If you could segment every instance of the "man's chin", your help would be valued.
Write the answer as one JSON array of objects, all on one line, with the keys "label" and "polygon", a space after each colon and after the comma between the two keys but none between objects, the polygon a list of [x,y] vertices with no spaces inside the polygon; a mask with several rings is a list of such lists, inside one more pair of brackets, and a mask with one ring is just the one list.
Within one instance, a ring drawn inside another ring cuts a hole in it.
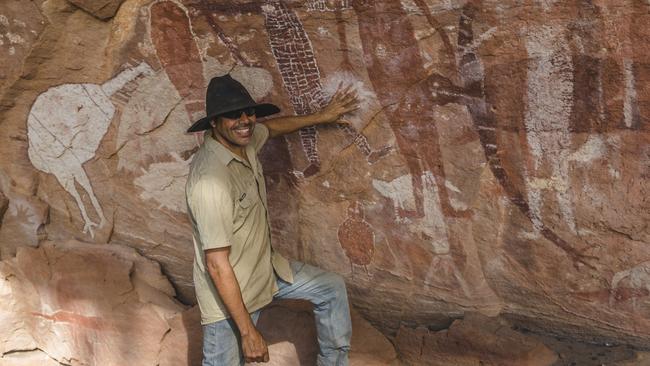
[{"label": "man's chin", "polygon": [[230,139],[229,140],[231,144],[236,145],[241,147],[245,147],[246,146],[250,143],[252,139],[252,135],[249,137],[243,137],[237,136]]}]

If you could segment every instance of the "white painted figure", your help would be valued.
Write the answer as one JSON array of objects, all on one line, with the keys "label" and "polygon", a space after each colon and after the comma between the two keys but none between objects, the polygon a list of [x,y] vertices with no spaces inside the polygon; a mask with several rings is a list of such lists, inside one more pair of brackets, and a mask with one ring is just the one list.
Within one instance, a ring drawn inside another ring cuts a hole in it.
[{"label": "white painted figure", "polygon": [[389,182],[375,179],[372,183],[373,187],[383,196],[392,200],[394,207],[396,221],[410,226],[410,230],[420,232],[430,239],[431,246],[434,254],[439,255],[448,254],[450,250],[446,224],[443,218],[444,216],[438,194],[438,188],[436,180],[433,174],[429,171],[425,171],[422,177],[423,185],[423,194],[424,218],[415,218],[401,217],[400,210],[414,211],[416,208],[415,195],[413,189],[412,178],[410,174],[401,176]]},{"label": "white painted figure", "polygon": [[[569,188],[569,155],[572,149],[569,128],[573,99],[573,67],[568,44],[563,38],[562,28],[545,26],[530,30],[527,35],[526,46],[530,62],[528,69],[528,89],[525,119],[526,137],[533,161],[533,166],[527,170],[528,203],[531,209],[533,225],[537,233],[542,227],[542,209],[543,203],[542,190],[554,190],[563,220],[571,232],[577,232]],[[547,164],[551,167],[551,178],[540,173],[542,166]]]},{"label": "white painted figure", "polygon": [[[54,175],[66,191],[73,196],[84,221],[84,232],[94,237],[93,227],[101,228],[107,222],[102,209],[94,193],[89,179],[82,165],[87,161],[93,158],[100,143],[107,131],[115,112],[115,108],[110,98],[115,93],[142,74],[153,74],[153,69],[144,62],[135,67],[128,68],[101,85],[91,84],[65,84],[53,87],[38,96],[29,113],[27,124],[29,145],[28,154],[33,165],[41,171]],[[75,186],[76,181],[88,194],[100,221],[99,223],[91,222],[83,202]]]}]

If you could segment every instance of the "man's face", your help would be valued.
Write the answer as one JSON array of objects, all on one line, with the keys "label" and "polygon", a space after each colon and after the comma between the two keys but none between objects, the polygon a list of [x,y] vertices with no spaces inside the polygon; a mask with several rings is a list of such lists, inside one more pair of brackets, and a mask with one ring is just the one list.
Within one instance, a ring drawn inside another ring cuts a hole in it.
[{"label": "man's face", "polygon": [[213,132],[216,139],[223,143],[226,142],[232,147],[243,147],[250,143],[252,137],[256,122],[255,110],[251,108],[244,110],[230,113],[220,116],[213,124]]}]

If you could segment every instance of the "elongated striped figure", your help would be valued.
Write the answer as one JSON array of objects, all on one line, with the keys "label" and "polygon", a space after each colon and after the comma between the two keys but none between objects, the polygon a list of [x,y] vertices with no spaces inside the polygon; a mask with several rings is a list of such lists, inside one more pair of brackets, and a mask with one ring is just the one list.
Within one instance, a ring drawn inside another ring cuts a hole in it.
[{"label": "elongated striped figure", "polygon": [[[300,21],[295,13],[281,1],[273,0],[262,6],[266,21],[266,27],[270,42],[271,49],[279,69],[285,88],[289,95],[294,110],[297,115],[307,115],[318,111],[326,105],[328,101],[324,93],[320,78],[320,73],[311,43]],[[307,168],[301,172],[306,178],[318,172],[321,164],[317,146],[318,133],[316,127],[312,126],[304,128],[299,131],[303,148],[306,154],[309,164]],[[375,162],[379,155],[372,150],[366,138],[351,126],[339,126],[352,140],[369,162]]]}]

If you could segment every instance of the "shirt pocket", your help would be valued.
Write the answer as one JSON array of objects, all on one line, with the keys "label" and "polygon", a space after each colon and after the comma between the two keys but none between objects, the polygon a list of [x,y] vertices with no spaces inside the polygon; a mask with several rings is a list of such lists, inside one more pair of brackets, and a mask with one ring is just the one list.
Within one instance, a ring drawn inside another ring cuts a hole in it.
[{"label": "shirt pocket", "polygon": [[236,202],[237,210],[237,219],[244,220],[250,214],[259,201],[258,196],[257,187],[255,181],[254,183],[249,184],[239,196]]}]

